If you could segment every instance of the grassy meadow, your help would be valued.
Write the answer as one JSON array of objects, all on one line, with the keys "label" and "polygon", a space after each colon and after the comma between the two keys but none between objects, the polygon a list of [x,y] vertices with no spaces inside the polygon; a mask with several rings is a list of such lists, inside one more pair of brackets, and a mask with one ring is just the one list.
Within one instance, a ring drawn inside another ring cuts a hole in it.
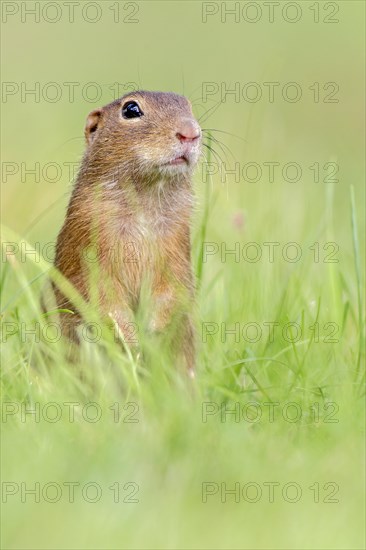
[{"label": "grassy meadow", "polygon": [[[2,264],[1,289],[2,353],[1,377],[2,427],[1,433],[2,523],[1,546],[6,549],[364,549],[365,484],[364,379],[365,368],[364,257],[365,216],[364,97],[364,3],[355,1],[296,2],[293,9],[281,1],[271,16],[265,3],[151,0],[134,2],[79,2],[72,17],[64,3],[2,2]],[[192,224],[192,256],[197,282],[197,372],[193,382],[176,369],[160,342],[148,341],[141,330],[137,337],[148,358],[144,365],[134,351],[106,330],[97,344],[90,333],[82,342],[78,369],[67,360],[68,344],[57,336],[56,314],[42,315],[38,300],[52,263],[53,247],[63,221],[73,179],[84,148],[83,130],[87,113],[134,88],[177,92],[188,96],[209,144],[193,179],[197,201]],[[40,11],[28,16],[23,5]],[[222,8],[240,10],[230,16]]]}]

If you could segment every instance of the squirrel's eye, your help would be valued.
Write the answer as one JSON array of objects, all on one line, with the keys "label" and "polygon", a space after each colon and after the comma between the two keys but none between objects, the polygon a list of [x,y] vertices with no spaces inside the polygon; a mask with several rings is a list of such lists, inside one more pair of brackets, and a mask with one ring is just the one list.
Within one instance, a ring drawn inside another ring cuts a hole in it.
[{"label": "squirrel's eye", "polygon": [[125,104],[122,109],[122,114],[123,118],[129,119],[132,118],[140,117],[144,114],[137,103],[133,101],[130,101]]}]

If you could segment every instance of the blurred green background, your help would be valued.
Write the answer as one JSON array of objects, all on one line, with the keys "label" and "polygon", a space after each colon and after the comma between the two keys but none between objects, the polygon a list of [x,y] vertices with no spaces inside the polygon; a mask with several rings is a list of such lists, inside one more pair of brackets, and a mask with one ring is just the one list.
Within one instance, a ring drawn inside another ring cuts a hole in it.
[{"label": "blurred green background", "polygon": [[[356,1],[314,2],[278,3],[271,23],[267,2],[215,2],[153,0],[133,2],[76,2],[73,23],[64,2],[58,2],[58,10],[48,2],[2,2],[2,224],[32,244],[54,242],[63,220],[71,186],[67,163],[78,163],[84,149],[83,130],[87,113],[138,85],[141,89],[171,91],[187,95],[203,125],[223,144],[212,141],[221,168],[207,181],[204,163],[194,176],[197,205],[193,226],[195,270],[202,270],[202,288],[198,298],[201,321],[221,323],[297,320],[311,326],[319,309],[319,321],[338,323],[341,339],[335,344],[318,343],[308,354],[279,339],[271,346],[216,339],[201,347],[197,379],[197,397],[156,379],[139,394],[140,420],[136,426],[110,422],[109,406],[115,401],[137,400],[119,396],[102,377],[95,396],[87,393],[54,365],[51,377],[32,377],[32,346],[11,340],[4,353],[4,401],[35,402],[96,401],[107,411],[102,422],[22,422],[18,414],[11,417],[3,429],[3,481],[22,482],[97,481],[104,489],[100,502],[21,503],[19,493],[3,505],[3,548],[364,548],[364,484],[363,407],[358,360],[365,320],[358,299],[363,280],[356,281],[355,260],[363,264],[365,191],[364,184],[364,81],[365,3]],[[266,401],[269,392],[273,401],[298,401],[306,411],[313,402],[337,402],[339,423],[239,423],[201,420],[202,401],[227,402]],[[280,498],[269,504],[265,498],[256,503],[222,503],[217,495],[203,505],[200,488],[204,481],[233,483],[296,482],[303,488],[303,499],[291,504]],[[292,264],[277,256],[275,263],[221,261],[219,254],[202,263],[202,241],[225,243],[230,250],[236,242],[298,242],[304,254],[300,262]],[[4,283],[2,302],[12,304],[5,314],[27,318],[28,298],[18,294],[21,287],[39,273],[39,267],[26,261]],[[140,485],[139,504],[114,504],[108,485],[133,481]],[[254,103],[215,91],[205,98],[204,89],[243,88],[251,81],[262,89],[262,98]],[[314,503],[309,486],[314,483],[337,482],[339,503]],[[224,170],[256,162],[264,170],[259,182],[238,181]],[[336,242],[338,263],[315,263],[310,247],[315,243]],[[298,381],[274,363],[264,369],[254,359],[264,354],[303,366]],[[253,360],[253,376],[243,384],[238,379],[243,375],[222,367],[241,358]],[[351,225],[350,185],[354,188],[359,245],[355,255]],[[288,163],[297,163],[303,172],[298,182],[285,181],[280,171]],[[296,82],[303,95],[298,102],[285,101],[281,92],[288,82]],[[45,179],[42,169],[52,161],[63,168],[56,182],[51,167]],[[281,163],[272,183],[263,163]],[[39,181],[21,171],[37,164],[41,169]],[[329,182],[328,162],[337,166],[336,182]],[[88,83],[96,83],[101,95],[94,102]],[[269,101],[267,82],[276,82],[274,101]],[[40,22],[25,12],[39,4]],[[62,94],[55,102],[46,99],[53,94],[51,82]],[[99,13],[99,21],[91,23],[81,17],[86,5],[89,20]],[[237,23],[224,9],[240,9]],[[76,83],[73,102],[66,83]],[[32,88],[40,91],[37,97],[21,93]],[[314,163],[319,163],[319,181],[314,181]],[[203,23],[203,11],[215,12]],[[47,22],[59,13],[60,21]]]}]

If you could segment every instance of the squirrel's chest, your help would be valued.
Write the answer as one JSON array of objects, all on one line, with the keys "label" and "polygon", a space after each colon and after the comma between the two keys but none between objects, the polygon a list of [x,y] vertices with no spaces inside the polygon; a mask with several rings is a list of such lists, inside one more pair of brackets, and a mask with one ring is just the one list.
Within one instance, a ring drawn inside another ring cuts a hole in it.
[{"label": "squirrel's chest", "polygon": [[116,236],[115,246],[112,247],[112,253],[107,260],[109,264],[109,270],[112,274],[131,296],[137,297],[142,287],[146,283],[153,287],[170,269],[170,265],[174,252],[173,248],[177,245],[172,233],[165,225],[162,219],[157,220],[152,216],[142,214],[135,216],[133,222],[127,226],[123,226]]}]

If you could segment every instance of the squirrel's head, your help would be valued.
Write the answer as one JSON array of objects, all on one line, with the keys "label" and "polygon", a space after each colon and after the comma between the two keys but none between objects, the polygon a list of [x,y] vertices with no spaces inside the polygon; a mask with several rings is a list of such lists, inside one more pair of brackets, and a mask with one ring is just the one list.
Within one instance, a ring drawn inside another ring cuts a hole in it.
[{"label": "squirrel's head", "polygon": [[145,179],[148,183],[156,180],[184,176],[191,172],[197,163],[201,150],[201,129],[192,112],[191,104],[185,97],[172,93],[137,91],[126,95],[100,109],[92,111],[88,116],[85,131],[88,163],[92,165],[92,170],[96,172],[98,167],[102,168],[98,177],[105,175],[108,179],[115,174],[119,181],[126,179]]}]

